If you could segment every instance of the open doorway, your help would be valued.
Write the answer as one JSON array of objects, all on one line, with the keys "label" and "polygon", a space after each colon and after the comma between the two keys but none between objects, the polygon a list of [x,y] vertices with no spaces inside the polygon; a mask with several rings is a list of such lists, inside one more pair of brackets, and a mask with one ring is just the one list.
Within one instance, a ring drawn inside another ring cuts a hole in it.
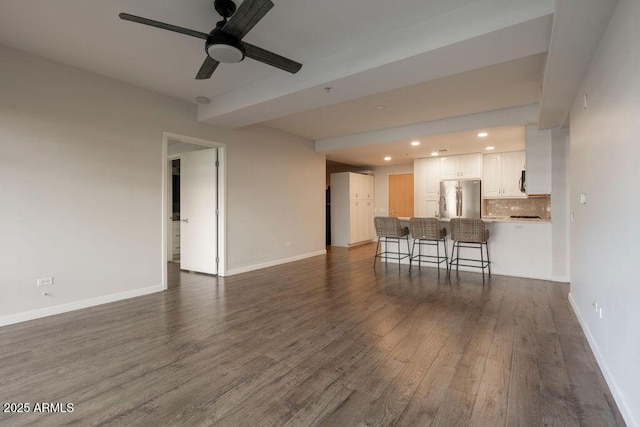
[{"label": "open doorway", "polygon": [[163,197],[162,216],[163,220],[162,241],[162,270],[163,288],[167,289],[167,267],[169,262],[181,264],[179,269],[223,276],[226,275],[226,189],[225,145],[213,142],[174,134],[165,133],[163,139],[164,148],[163,161]]}]

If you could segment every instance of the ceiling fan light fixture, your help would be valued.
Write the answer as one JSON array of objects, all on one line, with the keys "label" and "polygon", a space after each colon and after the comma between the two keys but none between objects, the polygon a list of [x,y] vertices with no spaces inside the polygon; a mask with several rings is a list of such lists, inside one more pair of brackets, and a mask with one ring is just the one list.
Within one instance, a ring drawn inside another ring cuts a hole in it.
[{"label": "ceiling fan light fixture", "polygon": [[224,44],[212,44],[207,47],[207,53],[211,58],[216,60],[222,63],[236,63],[242,61],[244,58],[244,52],[239,48],[235,46]]},{"label": "ceiling fan light fixture", "polygon": [[206,53],[213,59],[222,63],[236,63],[242,61],[246,55],[240,41],[234,37],[216,29],[212,32],[207,41],[206,46]]}]

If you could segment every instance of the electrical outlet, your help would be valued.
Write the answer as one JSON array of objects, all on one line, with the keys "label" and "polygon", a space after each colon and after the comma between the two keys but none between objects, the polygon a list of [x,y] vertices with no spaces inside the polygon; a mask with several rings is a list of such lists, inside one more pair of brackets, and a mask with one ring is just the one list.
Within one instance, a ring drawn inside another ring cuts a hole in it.
[{"label": "electrical outlet", "polygon": [[594,300],[592,303],[593,309],[597,312],[599,307],[598,302]]},{"label": "electrical outlet", "polygon": [[48,285],[52,285],[53,283],[53,277],[43,277],[45,278],[41,278],[37,279],[37,285],[38,287]]}]

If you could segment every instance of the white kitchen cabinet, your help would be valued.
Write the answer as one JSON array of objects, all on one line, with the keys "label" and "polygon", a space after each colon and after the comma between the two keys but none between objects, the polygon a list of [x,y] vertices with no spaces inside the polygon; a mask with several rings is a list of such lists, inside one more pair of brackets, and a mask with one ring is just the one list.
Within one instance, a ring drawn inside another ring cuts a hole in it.
[{"label": "white kitchen cabinet", "polygon": [[352,173],[350,177],[350,199],[367,200],[373,199],[373,180],[371,176],[362,174]]},{"label": "white kitchen cabinet", "polygon": [[501,197],[502,189],[502,157],[500,153],[484,154],[483,163],[483,171],[482,190],[484,198],[496,198]]},{"label": "white kitchen cabinet", "polygon": [[496,153],[484,155],[483,164],[483,179],[482,183],[483,189],[483,197],[488,198],[522,198],[527,196],[520,191],[520,184],[521,172],[525,167],[525,151],[518,152]]},{"label": "white kitchen cabinet", "polygon": [[344,172],[331,174],[331,239],[332,245],[345,247],[355,244],[372,240],[375,236],[373,221],[374,214],[373,191],[373,176],[354,173]]},{"label": "white kitchen cabinet", "polygon": [[457,179],[478,179],[482,177],[482,162],[483,164],[482,154],[478,153],[465,155],[444,157],[440,158],[440,180]]},{"label": "white kitchen cabinet", "polygon": [[414,162],[414,214],[419,217],[432,217],[437,215],[438,211],[439,188],[440,176],[440,158],[427,158],[425,159],[416,159]]}]

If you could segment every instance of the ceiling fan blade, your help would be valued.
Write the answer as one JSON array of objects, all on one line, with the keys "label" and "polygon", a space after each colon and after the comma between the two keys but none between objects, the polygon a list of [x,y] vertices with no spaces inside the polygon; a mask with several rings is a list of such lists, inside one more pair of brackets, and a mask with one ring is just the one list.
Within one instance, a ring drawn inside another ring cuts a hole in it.
[{"label": "ceiling fan blade", "polygon": [[202,39],[207,39],[209,35],[205,33],[165,23],[125,13],[120,13],[119,17],[123,20],[134,22],[146,25],[179,33]]},{"label": "ceiling fan blade", "polygon": [[301,64],[251,44],[243,42],[243,46],[245,50],[245,56],[294,74],[298,72],[302,66]]},{"label": "ceiling fan blade", "polygon": [[244,0],[222,29],[226,33],[232,35],[238,39],[242,39],[266,14],[274,5],[271,0]]},{"label": "ceiling fan blade", "polygon": [[196,79],[209,79],[219,64],[219,62],[215,60],[208,56],[207,55],[201,67],[196,76]]}]

